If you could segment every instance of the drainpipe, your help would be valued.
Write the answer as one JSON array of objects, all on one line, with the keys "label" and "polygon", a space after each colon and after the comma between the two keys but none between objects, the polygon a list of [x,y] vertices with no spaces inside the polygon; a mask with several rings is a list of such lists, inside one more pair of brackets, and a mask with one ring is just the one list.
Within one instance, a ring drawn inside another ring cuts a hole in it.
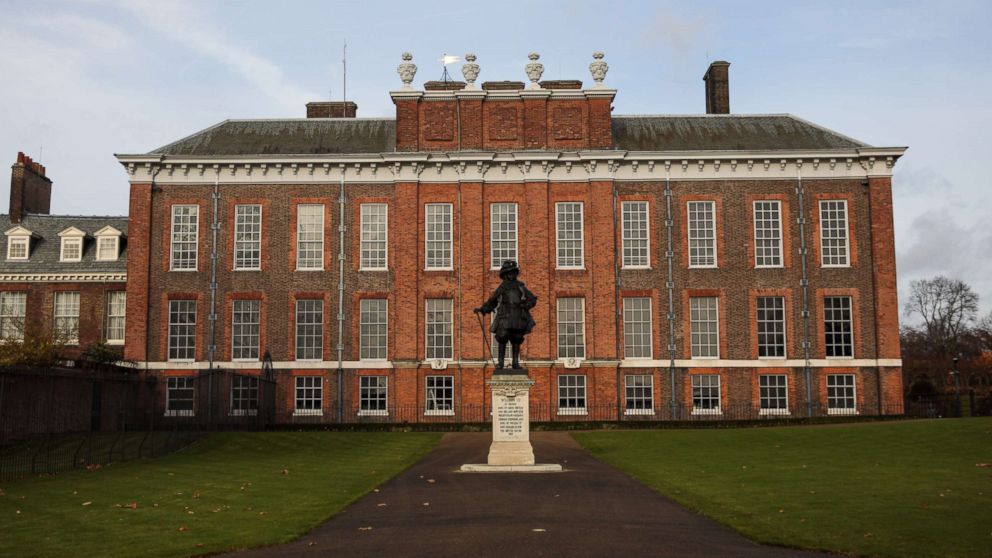
[{"label": "drainpipe", "polygon": [[339,242],[338,265],[339,276],[338,283],[337,344],[336,348],[337,354],[337,422],[343,422],[343,332],[345,319],[344,312],[344,292],[345,286],[344,282],[345,262],[345,234],[346,230],[345,221],[346,202],[345,195],[345,180],[346,168],[342,166],[339,193]]},{"label": "drainpipe", "polygon": [[208,423],[212,425],[213,407],[213,378],[216,347],[216,325],[217,319],[216,308],[217,288],[217,261],[218,257],[217,246],[217,241],[220,224],[218,220],[218,208],[220,196],[219,189],[219,180],[220,170],[217,166],[212,199],[212,213],[211,234],[212,238],[211,253],[211,279],[209,288],[210,292],[210,313],[208,319],[210,323],[210,342],[208,346]]},{"label": "drainpipe", "polygon": [[[881,367],[878,363],[879,359],[879,341],[878,320],[877,291],[876,274],[872,271],[872,304],[874,320],[873,328],[874,332],[873,338],[874,352],[876,364],[875,369],[876,377],[877,415],[883,415],[883,401],[881,377]],[[869,196],[868,204],[869,241],[871,252],[871,257],[869,261],[874,262],[875,253],[874,248],[873,211],[873,207],[870,196],[870,183],[867,166],[862,160],[860,163],[866,174],[861,186],[865,187]],[[852,314],[855,310],[852,307]]]},{"label": "drainpipe", "polygon": [[[152,172],[149,200],[149,240],[151,235],[151,231],[154,231],[154,205],[153,200],[156,189],[155,180],[157,176],[161,171],[161,167],[157,164]],[[144,366],[146,374],[148,371],[150,358],[148,353],[150,342],[150,332],[151,328],[145,327],[145,362]],[[150,302],[151,298],[149,296],[145,309],[150,315]],[[145,270],[150,272],[150,269]],[[149,266],[151,265],[149,261]],[[147,321],[147,313],[146,318]]]},{"label": "drainpipe", "polygon": [[807,259],[808,251],[806,240],[805,226],[807,222],[805,203],[805,194],[801,172],[801,162],[797,162],[797,182],[796,191],[799,208],[799,216],[797,220],[800,232],[801,279],[802,301],[803,335],[802,343],[804,358],[804,378],[806,390],[806,405],[807,417],[812,416],[813,412],[810,345],[809,332],[809,326],[810,312],[809,308],[808,265]]},{"label": "drainpipe", "polygon": [[[620,269],[622,254],[618,247],[618,222],[617,218],[618,204],[618,192],[616,184],[616,174],[620,163],[613,164],[611,160],[612,215],[614,260],[614,294],[615,314],[614,318],[615,340],[615,349],[618,360],[622,361],[624,357],[621,341],[620,325],[622,317],[622,312],[620,296]],[[623,417],[621,369],[618,363],[616,371],[616,393],[617,417],[618,423]],[[621,257],[619,261],[617,255]]]},{"label": "drainpipe", "polygon": [[672,419],[676,418],[677,401],[676,394],[676,367],[675,363],[676,357],[675,324],[674,281],[673,221],[672,212],[672,201],[673,193],[670,182],[670,162],[665,161],[665,188],[664,193],[666,204],[666,223],[667,238],[666,242],[667,278],[666,286],[668,294],[668,307],[669,341],[668,347],[669,353],[670,396],[671,415]]}]

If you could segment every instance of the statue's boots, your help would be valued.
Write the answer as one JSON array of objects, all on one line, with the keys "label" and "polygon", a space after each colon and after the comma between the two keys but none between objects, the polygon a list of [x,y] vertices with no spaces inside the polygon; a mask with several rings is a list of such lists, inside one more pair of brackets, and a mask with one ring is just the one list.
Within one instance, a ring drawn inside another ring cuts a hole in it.
[{"label": "statue's boots", "polygon": [[512,344],[512,369],[520,369],[521,367],[519,362],[520,346],[519,344]]},{"label": "statue's boots", "polygon": [[506,343],[498,343],[498,362],[496,366],[497,369],[502,370],[504,367],[506,352]]}]

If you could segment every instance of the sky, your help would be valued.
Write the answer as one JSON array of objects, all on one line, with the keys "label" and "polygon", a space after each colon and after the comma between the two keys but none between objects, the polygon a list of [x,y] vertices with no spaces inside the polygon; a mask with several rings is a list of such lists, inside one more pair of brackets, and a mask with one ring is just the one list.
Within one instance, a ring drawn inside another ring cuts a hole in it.
[{"label": "sky", "polygon": [[[401,87],[395,68],[403,51],[412,52],[419,69],[414,85],[441,77],[440,55],[476,53],[482,80],[524,79],[528,52],[540,52],[546,79],[580,79],[591,85],[587,68],[594,50],[604,51],[610,67],[605,84],[618,90],[614,114],[689,114],[705,112],[702,76],[711,60],[730,60],[731,111],[743,114],[791,113],[876,146],[909,146],[896,168],[893,184],[900,297],[905,302],[911,280],[942,274],[968,282],[980,295],[982,313],[992,311],[992,172],[988,172],[992,111],[988,107],[992,82],[992,1],[932,1],[640,2],[605,1],[396,2],[121,0],[43,1],[0,0],[6,24],[0,36],[0,158],[12,163],[20,150],[44,164],[54,182],[52,212],[66,214],[127,214],[128,180],[114,153],[144,153],[228,118],[303,118],[307,101],[343,98],[342,45],[347,40],[347,99],[357,102],[359,117],[393,117],[389,91]],[[0,179],[0,200],[9,199],[9,182]]]}]

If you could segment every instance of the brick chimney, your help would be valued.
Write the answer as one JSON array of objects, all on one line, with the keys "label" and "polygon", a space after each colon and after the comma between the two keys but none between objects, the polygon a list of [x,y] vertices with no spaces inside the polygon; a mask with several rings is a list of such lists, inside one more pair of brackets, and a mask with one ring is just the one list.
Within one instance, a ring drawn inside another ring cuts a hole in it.
[{"label": "brick chimney", "polygon": [[725,61],[714,61],[710,65],[703,79],[705,83],[706,93],[706,114],[730,114],[729,91],[729,69],[730,63]]},{"label": "brick chimney", "polygon": [[357,104],[351,101],[322,101],[320,102],[311,102],[306,104],[307,118],[356,118]]},{"label": "brick chimney", "polygon": [[48,214],[50,209],[52,181],[45,176],[46,170],[44,166],[34,161],[22,152],[18,152],[16,163],[12,166],[9,211],[11,223],[20,223],[27,213]]}]

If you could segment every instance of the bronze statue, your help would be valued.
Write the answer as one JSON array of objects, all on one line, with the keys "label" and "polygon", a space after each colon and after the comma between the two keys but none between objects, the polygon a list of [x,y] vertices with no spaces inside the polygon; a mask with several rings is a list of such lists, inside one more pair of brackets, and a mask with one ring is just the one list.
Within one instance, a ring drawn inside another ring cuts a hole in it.
[{"label": "bronze statue", "polygon": [[535,323],[530,314],[530,309],[536,305],[537,297],[527,289],[524,283],[517,280],[520,271],[516,261],[508,260],[503,262],[499,274],[502,281],[487,301],[473,312],[485,314],[497,311],[492,321],[491,330],[495,335],[498,345],[498,359],[497,370],[504,370],[507,343],[512,344],[512,369],[520,369],[519,358],[520,348],[525,336],[533,330]]}]

